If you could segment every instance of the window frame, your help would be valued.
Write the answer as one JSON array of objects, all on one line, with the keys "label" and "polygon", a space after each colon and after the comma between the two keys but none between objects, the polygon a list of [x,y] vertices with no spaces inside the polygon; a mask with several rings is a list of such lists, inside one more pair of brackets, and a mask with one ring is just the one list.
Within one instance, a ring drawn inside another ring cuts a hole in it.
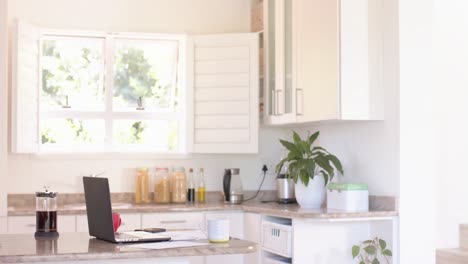
[{"label": "window frame", "polygon": [[[117,153],[128,154],[139,154],[155,156],[161,156],[168,155],[172,157],[179,156],[186,156],[188,152],[187,139],[187,109],[188,105],[187,94],[187,87],[185,81],[187,59],[186,54],[186,35],[180,34],[127,33],[112,33],[92,31],[78,31],[47,29],[41,29],[41,35],[39,39],[39,55],[38,62],[39,80],[37,89],[39,90],[38,103],[38,122],[37,131],[39,140],[38,145],[38,154],[74,154],[78,153],[85,154],[113,154]],[[156,41],[177,41],[177,60],[175,70],[175,79],[177,92],[178,108],[174,112],[161,109],[155,110],[139,110],[125,111],[113,109],[114,67],[114,48],[116,40],[143,41],[147,42]],[[100,111],[93,111],[66,109],[49,110],[42,107],[41,97],[43,92],[42,81],[42,55],[43,41],[49,39],[66,39],[71,38],[94,39],[103,39],[102,55],[103,65],[104,110]],[[172,151],[162,151],[152,150],[150,146],[147,147],[135,144],[130,144],[125,146],[114,144],[113,129],[114,120],[126,120],[172,120],[178,122],[178,142],[177,149]],[[70,149],[68,145],[55,146],[42,144],[41,136],[42,126],[42,119],[55,118],[96,119],[102,119],[105,123],[105,139],[103,145],[95,145]]]}]

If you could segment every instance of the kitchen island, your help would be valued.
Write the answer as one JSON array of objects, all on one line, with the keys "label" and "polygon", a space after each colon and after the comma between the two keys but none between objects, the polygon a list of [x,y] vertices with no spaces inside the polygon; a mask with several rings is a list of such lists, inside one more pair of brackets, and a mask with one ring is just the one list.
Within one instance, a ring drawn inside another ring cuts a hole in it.
[{"label": "kitchen island", "polygon": [[[103,241],[91,237],[86,233],[62,233],[57,240],[41,239],[36,240],[32,234],[20,234],[0,235],[0,263],[45,263],[50,262],[59,263],[63,262],[72,263],[151,263],[189,264],[189,257],[198,256],[222,255],[241,254],[249,254],[257,252],[257,244],[243,240],[233,239],[228,243],[222,244],[212,244],[194,247],[162,249],[142,249],[128,246],[131,244],[116,244]],[[202,240],[201,243],[206,242]]]}]

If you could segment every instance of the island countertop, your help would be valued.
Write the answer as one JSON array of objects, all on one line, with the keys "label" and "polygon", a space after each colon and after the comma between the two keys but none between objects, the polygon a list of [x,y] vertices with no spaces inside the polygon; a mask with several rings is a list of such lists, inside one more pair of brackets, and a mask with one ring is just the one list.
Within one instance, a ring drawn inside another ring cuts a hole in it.
[{"label": "island countertop", "polygon": [[[238,254],[247,254],[257,252],[257,244],[243,240],[233,239],[228,243],[222,244],[213,244],[195,247],[160,249],[156,250],[142,249],[131,247],[126,244],[116,244],[103,241],[91,237],[86,233],[61,233],[59,238],[55,240],[40,239],[36,240],[32,234],[22,234],[0,235],[0,263],[17,263],[40,262],[59,262],[85,260],[133,259],[144,258],[177,257],[202,256],[215,255]],[[203,240],[199,242],[208,242]]]}]

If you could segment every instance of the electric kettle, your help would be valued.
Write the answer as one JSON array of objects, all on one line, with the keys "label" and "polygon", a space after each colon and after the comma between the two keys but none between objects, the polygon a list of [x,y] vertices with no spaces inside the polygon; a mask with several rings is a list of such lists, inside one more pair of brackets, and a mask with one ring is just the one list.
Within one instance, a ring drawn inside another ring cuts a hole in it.
[{"label": "electric kettle", "polygon": [[242,203],[243,199],[243,191],[242,184],[240,176],[240,169],[236,168],[232,168],[230,169],[225,169],[223,181],[224,201],[225,203],[238,204]]}]

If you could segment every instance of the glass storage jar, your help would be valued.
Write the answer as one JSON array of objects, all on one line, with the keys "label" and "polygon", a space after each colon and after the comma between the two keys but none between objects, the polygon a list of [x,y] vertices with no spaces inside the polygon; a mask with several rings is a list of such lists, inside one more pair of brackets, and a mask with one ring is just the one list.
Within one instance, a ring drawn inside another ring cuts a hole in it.
[{"label": "glass storage jar", "polygon": [[183,167],[179,167],[174,169],[172,173],[171,180],[171,201],[174,203],[185,203],[187,200],[187,178],[185,173],[185,169]]},{"label": "glass storage jar", "polygon": [[154,187],[154,202],[157,203],[163,204],[168,203],[170,203],[170,182],[168,168],[156,168],[155,182]]},{"label": "glass storage jar", "polygon": [[136,185],[135,192],[135,203],[139,204],[140,203],[149,203],[150,201],[150,181],[149,172],[148,168],[141,168],[137,169]]}]

